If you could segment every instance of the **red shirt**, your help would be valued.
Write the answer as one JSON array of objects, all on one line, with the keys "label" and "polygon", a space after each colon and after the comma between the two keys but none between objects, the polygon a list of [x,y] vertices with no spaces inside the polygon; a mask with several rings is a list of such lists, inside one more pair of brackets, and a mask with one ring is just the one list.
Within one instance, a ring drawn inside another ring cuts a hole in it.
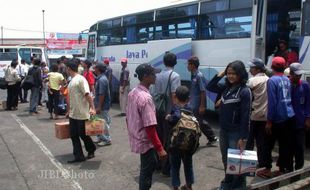
[{"label": "red shirt", "polygon": [[90,71],[85,71],[83,74],[83,75],[86,79],[90,87],[91,86],[95,84],[95,79],[93,73]]}]

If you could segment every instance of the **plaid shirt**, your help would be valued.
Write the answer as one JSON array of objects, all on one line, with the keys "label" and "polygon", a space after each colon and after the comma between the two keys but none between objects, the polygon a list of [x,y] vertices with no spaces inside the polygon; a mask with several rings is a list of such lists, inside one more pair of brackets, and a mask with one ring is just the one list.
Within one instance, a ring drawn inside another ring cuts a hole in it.
[{"label": "plaid shirt", "polygon": [[151,126],[157,125],[155,110],[155,106],[153,102],[152,97],[149,92],[147,88],[141,85],[139,85],[130,92],[128,96],[127,111],[126,116],[127,114],[127,126],[131,151],[135,153],[142,154],[148,151],[149,149],[154,147],[152,143],[149,139],[146,132],[145,128]]}]

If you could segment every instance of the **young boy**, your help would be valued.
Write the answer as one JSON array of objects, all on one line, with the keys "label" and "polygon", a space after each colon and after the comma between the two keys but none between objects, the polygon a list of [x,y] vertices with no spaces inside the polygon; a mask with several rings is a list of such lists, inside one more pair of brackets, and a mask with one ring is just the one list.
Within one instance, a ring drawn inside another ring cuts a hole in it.
[{"label": "young boy", "polygon": [[[179,190],[180,182],[180,174],[179,176],[181,161],[182,160],[184,166],[184,170],[186,181],[186,185],[182,186],[180,190],[192,190],[192,185],[194,182],[194,178],[192,158],[192,153],[186,151],[182,151],[176,148],[171,148],[170,151],[171,174],[171,182],[174,190]],[[192,114],[193,114],[192,110],[189,105],[189,96],[190,92],[188,88],[185,86],[179,86],[176,90],[175,95],[176,93],[176,104],[173,108],[172,106],[171,114],[166,115],[166,121],[167,119],[170,124],[170,126],[175,126],[180,119],[181,117],[181,108],[183,112],[188,112]]]}]

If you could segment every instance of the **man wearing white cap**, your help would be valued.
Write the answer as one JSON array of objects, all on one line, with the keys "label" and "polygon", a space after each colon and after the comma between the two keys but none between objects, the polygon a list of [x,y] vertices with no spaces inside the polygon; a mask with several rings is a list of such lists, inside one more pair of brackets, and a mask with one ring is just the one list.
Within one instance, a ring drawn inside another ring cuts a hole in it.
[{"label": "man wearing white cap", "polygon": [[294,127],[293,138],[293,152],[295,163],[295,170],[300,169],[304,166],[304,155],[305,133],[305,127],[310,127],[310,87],[307,81],[301,80],[301,77],[304,72],[300,63],[293,63],[289,66],[290,70],[291,90],[291,95],[292,105],[295,113],[296,123]]},{"label": "man wearing white cap", "polygon": [[[268,102],[267,89],[267,82],[269,78],[265,73],[266,70],[264,62],[258,58],[251,59],[248,63],[250,67],[250,72],[252,76],[248,81],[248,86],[251,90],[253,95],[252,109],[251,118],[250,131],[246,147],[247,150],[254,150],[254,139],[257,147],[258,159],[258,164],[260,168],[267,167],[266,163],[265,154],[265,141],[267,137],[265,130],[267,119],[267,106]],[[261,170],[265,172],[267,171]],[[267,173],[268,176],[268,170]]]}]

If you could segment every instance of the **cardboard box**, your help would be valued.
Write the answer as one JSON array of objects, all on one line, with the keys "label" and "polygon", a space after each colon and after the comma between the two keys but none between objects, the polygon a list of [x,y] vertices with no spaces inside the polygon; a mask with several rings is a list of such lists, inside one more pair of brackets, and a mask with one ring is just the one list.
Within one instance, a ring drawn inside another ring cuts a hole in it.
[{"label": "cardboard box", "polygon": [[55,134],[58,139],[67,139],[71,137],[70,134],[70,129],[69,122],[58,122],[60,123],[56,123],[55,126]]},{"label": "cardboard box", "polygon": [[244,150],[241,155],[239,149],[228,149],[227,162],[227,166],[226,173],[229,174],[237,175],[241,174],[245,174],[249,176],[255,176],[255,173],[257,165],[257,152],[255,151]]},{"label": "cardboard box", "polygon": [[104,131],[103,128],[105,124],[105,120],[104,119],[100,119],[96,118],[98,119],[90,120],[86,121],[85,124],[85,131],[86,135],[91,136],[98,135],[102,135]]}]

